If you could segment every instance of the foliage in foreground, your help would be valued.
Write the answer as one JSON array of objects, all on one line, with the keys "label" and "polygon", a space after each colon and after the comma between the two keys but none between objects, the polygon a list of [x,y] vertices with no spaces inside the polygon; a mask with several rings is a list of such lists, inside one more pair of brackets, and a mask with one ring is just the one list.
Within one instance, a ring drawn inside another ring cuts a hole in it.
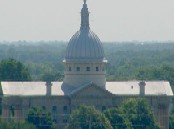
[{"label": "foliage in foreground", "polygon": [[128,118],[125,116],[124,115],[121,109],[120,111],[120,108],[112,108],[110,109],[109,109],[105,111],[104,112],[104,113],[106,117],[110,122],[113,128],[114,129],[131,129],[131,125],[132,125]]},{"label": "foliage in foreground", "polygon": [[52,120],[51,114],[45,110],[42,109],[38,107],[33,107],[29,110],[28,114],[27,119],[26,121],[33,124],[39,129],[53,129],[54,127]]},{"label": "foliage in foreground", "polygon": [[120,107],[122,111],[127,118],[132,124],[132,127],[135,129],[160,129],[160,127],[158,126],[153,113],[150,106],[145,99],[139,98],[141,99],[129,99],[124,101],[121,107]]},{"label": "foliage in foreground", "polygon": [[169,115],[169,129],[173,129],[174,127],[174,116],[173,113],[170,117]]},{"label": "foliage in foreground", "polygon": [[91,126],[91,129],[139,129],[162,129],[158,125],[156,121],[153,113],[150,107],[150,106],[145,99],[128,99],[124,101],[120,107],[106,110],[103,112],[101,112],[90,106],[81,106],[75,110],[73,112],[70,116],[70,120],[68,125],[65,129],[89,129]]},{"label": "foliage in foreground", "polygon": [[174,106],[173,109],[172,108],[171,113],[169,117],[169,129],[174,129]]},{"label": "foliage in foreground", "polygon": [[94,108],[95,107],[87,106],[81,105],[83,106],[81,106],[77,109],[73,111],[72,115],[70,117],[70,121],[67,127],[65,128],[68,129],[90,129],[88,128],[93,129],[112,129],[112,125],[111,127],[110,123],[103,113],[102,113]]},{"label": "foliage in foreground", "polygon": [[12,121],[4,121],[0,120],[0,129],[37,129],[35,126],[29,123],[25,122],[15,122],[11,120]]}]

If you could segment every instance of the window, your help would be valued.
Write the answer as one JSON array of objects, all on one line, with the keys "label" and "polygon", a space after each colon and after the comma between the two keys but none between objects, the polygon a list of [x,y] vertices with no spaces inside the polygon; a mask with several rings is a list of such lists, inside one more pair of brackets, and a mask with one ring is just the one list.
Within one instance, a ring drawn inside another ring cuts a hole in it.
[{"label": "window", "polygon": [[69,67],[68,70],[71,71],[71,67]]},{"label": "window", "polygon": [[102,106],[102,111],[106,110],[106,107],[104,106]]},{"label": "window", "polygon": [[68,108],[69,107],[65,106],[63,108],[63,113],[66,114],[68,113]]},{"label": "window", "polygon": [[46,110],[46,107],[44,106],[41,107],[43,108],[41,109]]},{"label": "window", "polygon": [[99,71],[99,67],[96,67],[96,71]]},{"label": "window", "polygon": [[67,123],[68,122],[67,118],[64,118],[63,121],[63,123]]},{"label": "window", "polygon": [[78,67],[77,66],[76,71],[80,71],[80,67]]},{"label": "window", "polygon": [[56,122],[56,124],[58,120],[57,111],[57,107],[55,106],[52,107],[52,112],[53,122]]},{"label": "window", "polygon": [[90,71],[90,67],[86,67],[86,71]]},{"label": "window", "polygon": [[67,110],[67,106],[64,106],[63,109],[64,111]]},{"label": "window", "polygon": [[54,110],[57,110],[57,108],[58,107],[54,106],[53,105],[52,110],[56,111]]},{"label": "window", "polygon": [[118,106],[113,106],[116,108],[118,108]]},{"label": "window", "polygon": [[12,105],[10,107],[10,112],[12,117],[16,116],[15,115],[15,107],[16,106]]}]

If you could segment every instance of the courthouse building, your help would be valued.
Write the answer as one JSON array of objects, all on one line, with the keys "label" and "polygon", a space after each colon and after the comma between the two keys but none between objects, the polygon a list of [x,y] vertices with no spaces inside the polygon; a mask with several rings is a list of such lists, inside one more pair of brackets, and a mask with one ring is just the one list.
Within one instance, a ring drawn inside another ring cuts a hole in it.
[{"label": "courthouse building", "polygon": [[[64,64],[64,78],[63,82],[1,82],[0,92],[1,96],[2,112],[2,117],[7,118],[14,117],[14,119],[23,119],[26,115],[27,110],[33,107],[39,106],[51,112],[54,120],[57,124],[57,128],[62,128],[68,121],[68,114],[71,114],[72,110],[82,104],[95,106],[98,110],[103,110],[114,107],[118,107],[122,101],[128,98],[136,98],[143,97],[147,99],[152,108],[157,119],[159,123],[164,129],[168,129],[168,123],[169,125],[168,116],[169,110],[170,108],[171,98],[173,94],[171,87],[168,81],[120,81],[106,82],[106,76],[105,78],[107,60],[105,57],[103,48],[102,44],[100,40],[94,32],[90,29],[89,22],[89,14],[87,5],[85,0],[81,12],[81,26],[79,30],[73,35],[68,44],[63,62]],[[13,106],[14,114],[11,110]]]}]

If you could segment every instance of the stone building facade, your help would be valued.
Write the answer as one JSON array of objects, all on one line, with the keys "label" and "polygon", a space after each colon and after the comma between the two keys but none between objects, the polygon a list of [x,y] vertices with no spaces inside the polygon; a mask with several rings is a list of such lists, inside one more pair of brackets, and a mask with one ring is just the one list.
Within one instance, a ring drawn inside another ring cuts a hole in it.
[{"label": "stone building facade", "polygon": [[[168,116],[171,105],[171,98],[173,94],[171,87],[168,81],[133,81],[111,82],[106,82],[105,73],[106,75],[106,66],[107,60],[105,59],[104,52],[102,44],[100,40],[94,32],[92,32],[89,26],[89,14],[86,2],[85,0],[81,12],[81,25],[80,30],[75,33],[72,37],[68,44],[66,51],[65,58],[63,62],[65,66],[64,74],[65,76],[63,82],[1,82],[0,92],[1,96],[2,114],[2,118],[8,119],[12,117],[17,120],[25,119],[28,108],[39,106],[51,112],[53,117],[53,120],[56,124],[58,129],[62,128],[66,125],[68,121],[68,117],[74,109],[83,104],[88,105],[92,105],[101,111],[110,108],[114,107],[118,107],[124,99],[132,98],[136,98],[143,97],[147,99],[152,108],[157,119],[159,123],[164,129],[168,129]],[[13,107],[14,113],[12,114],[12,109]]]}]

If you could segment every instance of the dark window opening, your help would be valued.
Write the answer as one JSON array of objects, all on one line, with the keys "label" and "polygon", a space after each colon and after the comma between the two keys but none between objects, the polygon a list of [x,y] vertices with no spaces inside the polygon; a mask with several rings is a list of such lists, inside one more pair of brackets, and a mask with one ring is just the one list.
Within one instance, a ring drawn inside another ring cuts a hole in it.
[{"label": "dark window opening", "polygon": [[86,67],[86,71],[90,71],[90,67]]},{"label": "dark window opening", "polygon": [[76,71],[80,71],[80,67],[78,67],[77,66]]},{"label": "dark window opening", "polygon": [[64,106],[63,109],[64,111],[68,109],[67,106]]},{"label": "dark window opening", "polygon": [[63,123],[67,123],[68,122],[67,119],[63,119]]},{"label": "dark window opening", "polygon": [[71,71],[71,67],[69,67],[69,71]]},{"label": "dark window opening", "polygon": [[57,108],[58,107],[54,106],[53,105],[52,110],[56,111],[54,110],[57,110]]},{"label": "dark window opening", "polygon": [[96,67],[96,71],[99,71],[99,67]]},{"label": "dark window opening", "polygon": [[10,105],[11,116],[14,117],[15,115],[15,106],[13,104],[11,107]]},{"label": "dark window opening", "polygon": [[46,110],[46,107],[44,106],[41,107],[43,108],[41,109]]},{"label": "dark window opening", "polygon": [[106,110],[106,107],[104,106],[102,106],[102,111]]},{"label": "dark window opening", "polygon": [[54,106],[52,108],[52,112],[53,122],[57,123],[58,121],[57,108],[58,107]]},{"label": "dark window opening", "polygon": [[65,106],[63,108],[63,113],[66,114],[68,113],[68,108],[69,107]]}]

